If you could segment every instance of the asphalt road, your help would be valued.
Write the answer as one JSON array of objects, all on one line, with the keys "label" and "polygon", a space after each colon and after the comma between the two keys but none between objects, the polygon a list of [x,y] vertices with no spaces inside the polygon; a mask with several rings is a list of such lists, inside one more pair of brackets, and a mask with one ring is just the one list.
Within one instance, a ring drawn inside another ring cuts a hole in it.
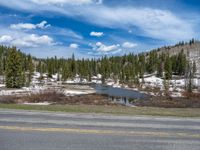
[{"label": "asphalt road", "polygon": [[184,118],[160,117],[149,117],[145,116],[141,117],[120,116],[89,114],[52,113],[45,112],[10,110],[0,109],[0,150],[200,150],[200,119]]}]

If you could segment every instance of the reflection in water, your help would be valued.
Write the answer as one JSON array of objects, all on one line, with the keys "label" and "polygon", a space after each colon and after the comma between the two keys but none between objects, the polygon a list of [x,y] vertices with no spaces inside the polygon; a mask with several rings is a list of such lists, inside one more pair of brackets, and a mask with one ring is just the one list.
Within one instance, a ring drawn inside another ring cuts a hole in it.
[{"label": "reflection in water", "polygon": [[127,89],[119,88],[115,88],[110,86],[96,85],[92,85],[93,89],[94,87],[95,89],[98,94],[103,94],[108,95],[109,99],[110,100],[111,100],[116,103],[127,105],[131,105],[130,102],[130,98],[131,100],[136,99],[143,99],[147,97],[147,95],[143,93],[141,93],[138,91],[131,90]]},{"label": "reflection in water", "polygon": [[129,100],[128,98],[124,97],[119,97],[109,96],[109,100],[113,101],[115,103],[127,105],[130,105]]},{"label": "reflection in water", "polygon": [[122,88],[116,88],[109,86],[102,85],[96,84],[77,84],[71,83],[73,84],[66,84],[72,86],[76,86],[80,89],[89,88],[84,86],[89,86],[95,89],[97,94],[100,94],[107,95],[109,100],[113,101],[113,102],[126,105],[130,105],[131,107],[131,102],[134,100],[138,100],[147,98],[149,96],[145,94],[138,91],[131,90]]}]

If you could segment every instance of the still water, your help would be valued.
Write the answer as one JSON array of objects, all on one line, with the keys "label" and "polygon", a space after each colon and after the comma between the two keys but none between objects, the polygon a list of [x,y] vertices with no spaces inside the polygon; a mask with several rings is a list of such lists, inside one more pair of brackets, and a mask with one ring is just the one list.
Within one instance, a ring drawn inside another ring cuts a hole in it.
[{"label": "still water", "polygon": [[147,95],[138,91],[131,90],[122,88],[115,88],[110,86],[98,85],[96,84],[91,86],[96,90],[96,93],[101,94],[103,94],[108,95],[109,99],[110,100],[111,100],[117,103],[125,104],[126,105],[130,105],[130,101],[133,99],[144,99],[148,96]]},{"label": "still water", "polygon": [[[109,100],[113,101],[113,102],[122,104],[127,105],[131,105],[131,101],[136,100],[144,99],[148,97],[148,95],[140,92],[141,91],[136,91],[123,88],[117,88],[110,86],[103,85],[99,84],[82,84],[78,83],[78,84],[71,83],[66,85],[73,85],[73,89],[75,87],[79,89],[84,89],[85,85],[88,86],[89,86],[96,90],[96,93],[99,94],[107,95]],[[87,90],[87,87],[86,88]]]}]

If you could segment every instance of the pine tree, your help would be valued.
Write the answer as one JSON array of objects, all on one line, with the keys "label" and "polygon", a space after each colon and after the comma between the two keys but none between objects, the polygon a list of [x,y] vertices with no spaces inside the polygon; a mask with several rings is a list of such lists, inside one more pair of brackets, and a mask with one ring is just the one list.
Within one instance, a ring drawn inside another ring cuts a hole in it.
[{"label": "pine tree", "polygon": [[169,82],[170,81],[166,80],[165,76],[163,82],[164,88],[164,92],[165,96],[169,96]]},{"label": "pine tree", "polygon": [[164,68],[165,70],[165,76],[166,80],[168,80],[172,78],[172,64],[171,60],[169,56],[167,56],[166,59]]},{"label": "pine tree", "polygon": [[186,90],[190,93],[192,93],[193,87],[193,81],[192,83],[193,75],[193,71],[190,63],[188,62],[187,64],[185,77],[186,79],[186,83],[185,87],[186,85]]},{"label": "pine tree", "polygon": [[154,73],[156,71],[157,65],[158,61],[157,63],[158,59],[157,61],[157,55],[156,51],[153,51],[148,54],[147,65],[146,64],[148,73]]},{"label": "pine tree", "polygon": [[187,66],[188,72],[188,76],[187,74],[188,79],[186,80],[188,80],[187,85],[187,91],[190,93],[194,92],[193,91],[194,86],[193,83],[193,79],[196,72],[196,65],[195,61],[191,64],[188,63],[188,68]]},{"label": "pine tree", "polygon": [[159,58],[157,66],[157,76],[159,77],[163,77],[164,68],[164,64],[165,56],[163,53]]},{"label": "pine tree", "polygon": [[40,73],[42,73],[42,62],[43,61],[39,60],[37,66],[36,67],[36,71]]},{"label": "pine tree", "polygon": [[70,70],[72,73],[72,77],[74,77],[77,73],[77,65],[75,60],[75,56],[73,52],[71,60],[71,70]]},{"label": "pine tree", "polygon": [[62,73],[61,71],[62,76],[62,80],[65,81],[70,77],[70,73],[69,68],[67,63],[65,63],[62,69]]},{"label": "pine tree", "polygon": [[29,86],[31,82],[34,71],[34,67],[33,62],[31,55],[28,55],[27,69],[28,73],[28,80],[27,85]]},{"label": "pine tree", "polygon": [[183,49],[178,55],[178,57],[176,63],[172,66],[177,66],[177,71],[178,75],[184,75],[185,73],[185,71],[187,63],[186,55],[184,54]]},{"label": "pine tree", "polygon": [[193,77],[197,71],[197,68],[195,60],[193,63],[192,69]]},{"label": "pine tree", "polygon": [[6,87],[9,88],[19,88],[23,86],[24,84],[23,77],[22,66],[22,62],[21,64],[22,59],[19,53],[16,49],[16,48],[12,47],[14,48],[12,48],[8,51],[8,55],[6,69]]},{"label": "pine tree", "polygon": [[[146,67],[145,66],[145,58],[144,54],[143,54],[139,56],[139,60],[138,65],[139,63],[139,72],[140,78],[143,78],[143,76],[145,72]],[[134,73],[135,75],[135,72]]]}]

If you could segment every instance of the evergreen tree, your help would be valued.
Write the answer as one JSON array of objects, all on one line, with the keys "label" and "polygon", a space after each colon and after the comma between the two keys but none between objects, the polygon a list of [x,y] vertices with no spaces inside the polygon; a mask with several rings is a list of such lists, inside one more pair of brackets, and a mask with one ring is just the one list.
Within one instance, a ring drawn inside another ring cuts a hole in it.
[{"label": "evergreen tree", "polygon": [[197,68],[195,60],[193,63],[192,69],[193,77],[197,71]]},{"label": "evergreen tree", "polygon": [[22,59],[19,53],[14,46],[13,48],[12,48],[8,51],[8,55],[6,69],[6,87],[9,88],[19,88],[23,86],[24,84],[22,68],[22,62],[21,64]]},{"label": "evergreen tree", "polygon": [[185,73],[186,66],[187,64],[187,60],[185,55],[183,51],[183,49],[178,55],[178,57],[176,62],[177,63],[173,65],[176,66],[177,66],[177,71],[178,75],[184,75]]},{"label": "evergreen tree", "polygon": [[165,76],[163,82],[164,88],[164,92],[165,96],[169,96],[169,82],[170,81],[166,80]]},{"label": "evergreen tree", "polygon": [[170,58],[168,54],[168,56],[167,55],[164,68],[165,70],[165,79],[168,80],[172,78],[172,63]]},{"label": "evergreen tree", "polygon": [[71,76],[70,73],[69,67],[68,64],[69,63],[65,63],[63,67],[61,72],[62,76],[62,80],[65,81]]},{"label": "evergreen tree", "polygon": [[34,72],[34,68],[33,61],[31,55],[28,55],[27,66],[28,76],[28,80],[27,85],[29,86],[32,79],[32,77]]},{"label": "evergreen tree", "polygon": [[75,60],[75,56],[73,52],[71,60],[71,70],[70,70],[72,73],[73,78],[77,73],[77,65]]},{"label": "evergreen tree", "polygon": [[192,83],[193,77],[193,71],[191,67],[191,65],[188,61],[187,65],[185,77],[186,79],[186,90],[190,93],[192,93],[193,87],[193,81]]},{"label": "evergreen tree", "polygon": [[[143,76],[145,72],[146,68],[145,63],[145,58],[144,54],[143,54],[139,56],[139,67],[138,65],[139,69],[138,68],[139,72],[140,78],[143,78]],[[134,73],[135,75],[135,72]]]}]

